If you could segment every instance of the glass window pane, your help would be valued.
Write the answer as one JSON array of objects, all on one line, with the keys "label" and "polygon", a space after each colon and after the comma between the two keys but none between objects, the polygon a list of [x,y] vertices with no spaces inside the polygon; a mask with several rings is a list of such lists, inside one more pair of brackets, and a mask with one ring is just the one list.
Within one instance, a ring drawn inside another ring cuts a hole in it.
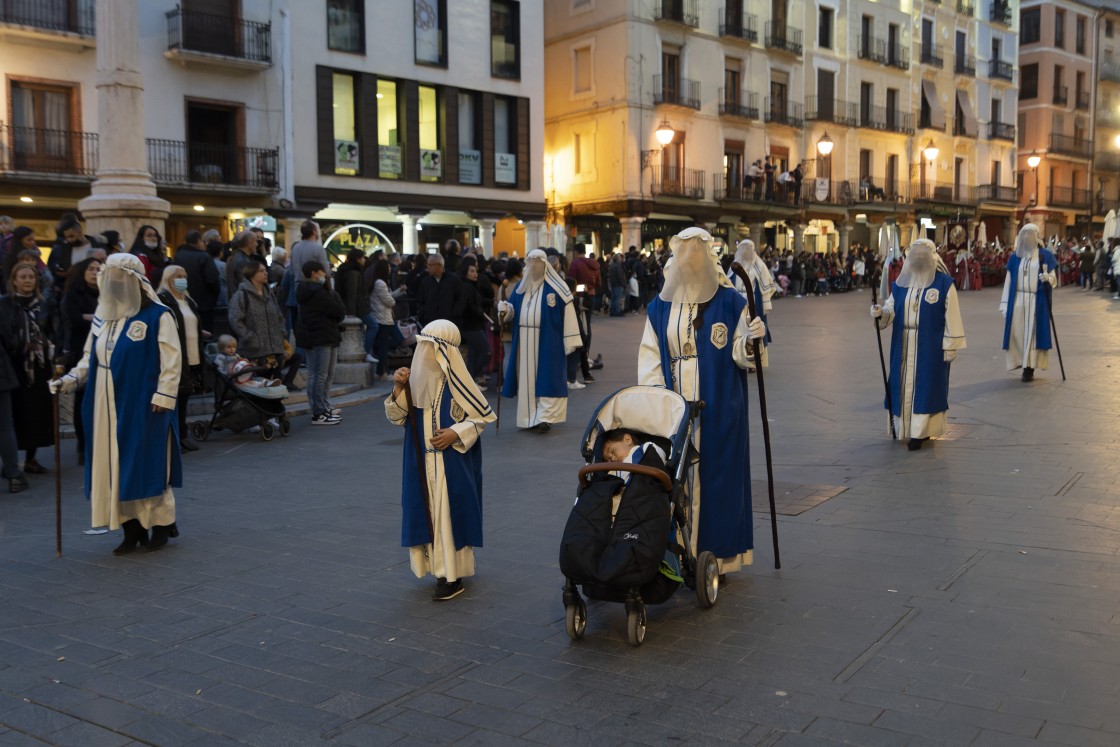
[{"label": "glass window pane", "polygon": [[422,181],[440,181],[443,175],[442,166],[441,140],[439,130],[437,104],[437,93],[435,88],[426,86],[419,86],[419,139],[421,172],[420,177]]},{"label": "glass window pane", "polygon": [[332,50],[359,53],[364,53],[364,0],[327,0],[327,22],[328,48]]},{"label": "glass window pane", "polygon": [[399,142],[397,82],[388,80],[378,80],[377,97],[378,120],[379,174],[381,178],[399,178],[402,174],[402,156]]},{"label": "glass window pane", "polygon": [[357,175],[359,168],[359,147],[356,134],[354,95],[354,76],[336,73],[332,75],[333,91],[332,103],[333,109],[333,130],[335,153],[335,173],[343,175]]}]

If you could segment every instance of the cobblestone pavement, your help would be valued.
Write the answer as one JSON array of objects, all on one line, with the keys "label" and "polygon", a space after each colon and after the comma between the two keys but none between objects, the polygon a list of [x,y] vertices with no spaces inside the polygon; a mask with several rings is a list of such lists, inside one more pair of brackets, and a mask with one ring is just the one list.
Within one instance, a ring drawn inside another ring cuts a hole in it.
[{"label": "cobblestone pavement", "polygon": [[[914,454],[886,438],[881,382],[866,293],[777,301],[772,318],[775,343],[766,376],[777,482],[791,509],[779,516],[783,568],[773,569],[764,493],[756,493],[756,564],[730,578],[714,608],[703,611],[685,591],[650,611],[649,633],[640,649],[626,645],[623,607],[593,602],[586,639],[574,644],[565,636],[557,548],[580,466],[577,440],[594,406],[614,388],[633,382],[642,318],[594,319],[594,349],[607,360],[598,383],[572,396],[569,423],[543,436],[513,428],[514,403],[505,401],[506,427],[485,434],[486,544],[465,594],[447,604],[430,602],[431,582],[414,579],[398,540],[402,432],[386,422],[380,401],[349,409],[341,427],[313,428],[299,418],[290,437],[265,444],[256,437],[215,434],[200,453],[186,455],[187,484],[178,494],[182,536],[160,553],[111,556],[118,535],[84,536],[88,517],[70,441],[64,456],[64,558],[53,556],[52,476],[34,477],[32,491],[0,498],[0,744],[154,745],[621,744],[1120,745],[1120,486],[1116,456],[1120,402],[1120,302],[1067,287],[1055,293],[1068,381],[1054,367],[1027,386],[1003,369],[997,289],[961,294],[969,345],[952,368],[950,436]],[[756,401],[752,401],[752,474],[757,487],[765,476]]]}]

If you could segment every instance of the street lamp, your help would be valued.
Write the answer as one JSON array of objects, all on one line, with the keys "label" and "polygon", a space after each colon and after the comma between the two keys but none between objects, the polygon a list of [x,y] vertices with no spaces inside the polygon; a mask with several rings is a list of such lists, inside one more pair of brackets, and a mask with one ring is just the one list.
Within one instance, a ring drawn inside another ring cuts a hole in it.
[{"label": "street lamp", "polygon": [[834,145],[833,141],[826,132],[819,140],[817,144],[818,153],[823,156],[828,156],[832,152]]},{"label": "street lamp", "polygon": [[1039,205],[1039,178],[1038,167],[1041,162],[1041,157],[1036,154],[1032,154],[1027,159],[1027,164],[1034,173],[1035,179],[1034,205]]},{"label": "street lamp", "polygon": [[936,159],[939,154],[939,149],[930,138],[922,150],[923,155],[933,168],[933,175],[930,181],[931,185],[930,198],[933,199],[934,187],[936,180]]},{"label": "street lamp", "polygon": [[[818,165],[818,173],[824,172],[825,185],[825,189],[817,188],[815,196],[817,200],[823,201],[827,198],[831,191],[831,160],[830,156],[834,146],[834,142],[826,131],[818,141],[816,146],[819,154]],[[819,176],[816,184],[821,185],[821,179]]]},{"label": "street lamp", "polygon": [[[655,137],[662,150],[671,143],[674,138],[676,133],[670,124],[667,119],[663,119],[654,132]],[[644,174],[644,169],[651,166],[653,157],[660,151],[653,149],[640,151],[640,163],[643,174],[639,174],[639,180],[640,190],[644,197],[644,186],[642,183],[642,178]]]}]

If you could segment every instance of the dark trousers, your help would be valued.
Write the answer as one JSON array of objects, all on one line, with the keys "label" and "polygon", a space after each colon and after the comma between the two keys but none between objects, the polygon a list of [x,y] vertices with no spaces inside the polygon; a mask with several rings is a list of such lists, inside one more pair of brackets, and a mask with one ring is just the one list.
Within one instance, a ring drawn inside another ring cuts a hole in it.
[{"label": "dark trousers", "polygon": [[18,478],[23,474],[18,457],[17,440],[14,425],[14,419],[12,407],[12,399],[13,391],[2,391],[0,395],[0,458],[3,464],[2,477],[10,479]]},{"label": "dark trousers", "polygon": [[376,368],[377,375],[385,375],[389,369],[388,359],[390,351],[400,345],[404,340],[396,324],[379,324],[373,344],[374,355],[379,361]]},{"label": "dark trousers", "polygon": [[81,386],[74,391],[73,402],[73,415],[72,419],[77,443],[77,452],[84,455],[86,438],[85,440],[84,418],[82,409],[85,387]]}]

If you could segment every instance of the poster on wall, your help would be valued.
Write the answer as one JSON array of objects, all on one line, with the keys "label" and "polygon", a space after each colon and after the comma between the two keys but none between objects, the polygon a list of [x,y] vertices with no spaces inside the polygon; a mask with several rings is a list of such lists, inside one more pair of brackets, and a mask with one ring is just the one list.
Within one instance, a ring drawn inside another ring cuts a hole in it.
[{"label": "poster on wall", "polygon": [[439,3],[434,0],[414,0],[415,52],[415,60],[419,63],[440,64],[442,60],[442,47],[440,35]]},{"label": "poster on wall", "polygon": [[826,178],[815,178],[814,193],[814,197],[817,202],[826,202],[829,196],[830,180]]},{"label": "poster on wall", "polygon": [[465,184],[481,184],[481,177],[482,173],[481,164],[481,152],[477,150],[460,149],[459,154],[459,182]]},{"label": "poster on wall", "polygon": [[379,148],[379,170],[382,175],[400,175],[402,172],[401,165],[402,163],[400,146],[393,146],[381,145]]},{"label": "poster on wall", "polygon": [[336,172],[341,170],[347,172],[357,173],[359,166],[359,142],[348,140],[335,140],[335,166]]},{"label": "poster on wall", "polygon": [[516,184],[516,158],[515,154],[503,153],[495,153],[495,180],[497,183],[510,184]]},{"label": "poster on wall", "polygon": [[438,150],[432,150],[422,149],[420,152],[420,172],[422,178],[433,178],[438,179],[442,177],[442,153]]}]

